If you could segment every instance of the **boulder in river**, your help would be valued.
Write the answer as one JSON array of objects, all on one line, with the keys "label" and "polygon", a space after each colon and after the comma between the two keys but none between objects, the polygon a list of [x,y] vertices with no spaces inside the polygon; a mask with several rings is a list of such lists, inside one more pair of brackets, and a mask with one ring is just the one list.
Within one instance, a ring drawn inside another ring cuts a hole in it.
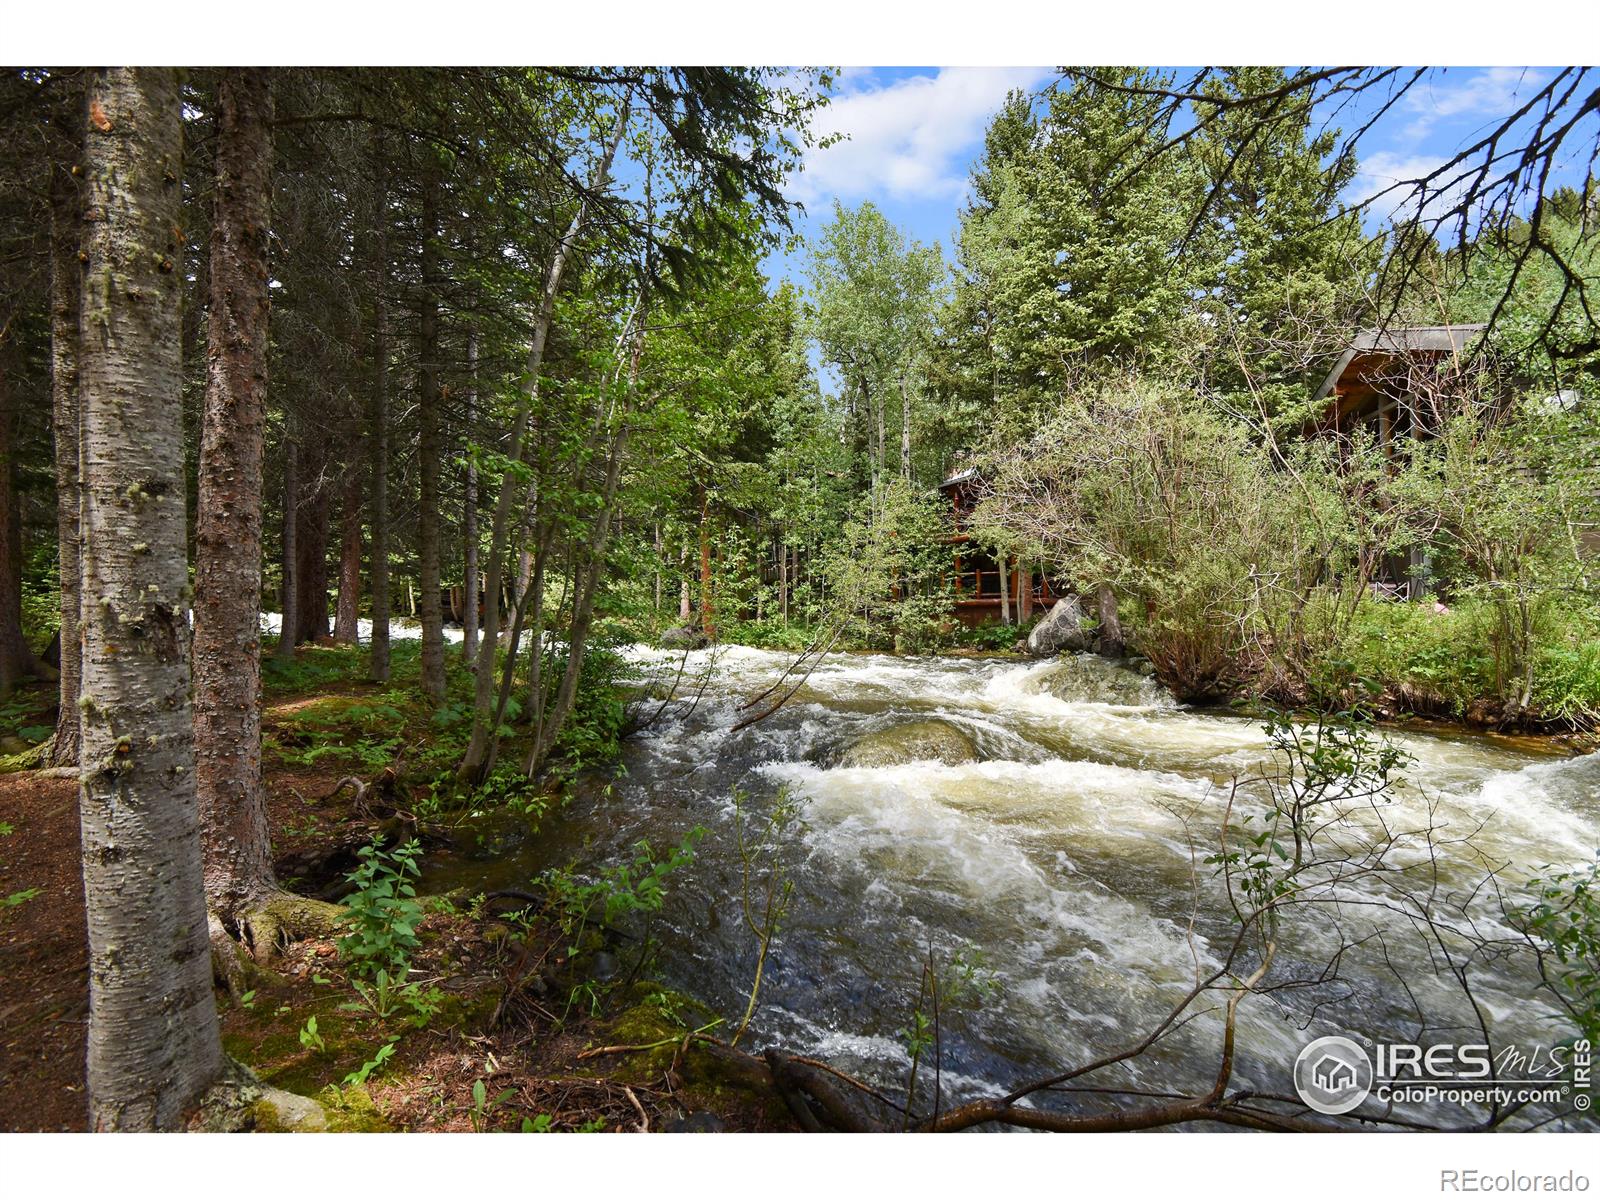
[{"label": "boulder in river", "polygon": [[979,761],[977,747],[969,736],[952,723],[937,719],[925,719],[906,723],[864,735],[848,746],[839,758],[840,767],[867,768],[894,766],[916,761],[937,761],[951,766]]},{"label": "boulder in river", "polygon": [[670,649],[702,649],[708,645],[708,639],[701,630],[691,625],[668,628],[659,636],[658,643],[661,648]]},{"label": "boulder in river", "polygon": [[1027,642],[1027,653],[1039,657],[1047,657],[1066,652],[1075,653],[1088,649],[1092,639],[1085,627],[1085,616],[1076,597],[1066,597],[1057,601],[1050,611],[1030,633]]}]

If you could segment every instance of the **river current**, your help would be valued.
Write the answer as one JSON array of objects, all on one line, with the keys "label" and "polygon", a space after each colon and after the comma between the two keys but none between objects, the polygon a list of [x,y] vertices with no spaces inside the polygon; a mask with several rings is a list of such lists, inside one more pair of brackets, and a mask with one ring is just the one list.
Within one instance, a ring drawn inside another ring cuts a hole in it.
[{"label": "river current", "polygon": [[[991,990],[945,1010],[941,1028],[944,1097],[963,1098],[1099,1055],[1138,1038],[1224,950],[1235,927],[1211,864],[1231,780],[1257,778],[1276,761],[1259,718],[1180,707],[1148,678],[1088,656],[1042,662],[952,657],[830,656],[776,715],[735,733],[744,703],[777,681],[793,656],[733,646],[682,654],[637,647],[627,657],[638,684],[659,689],[683,670],[678,700],[628,743],[619,778],[589,782],[526,843],[435,867],[431,886],[516,887],[548,865],[619,861],[643,838],[660,852],[698,826],[707,830],[691,863],[674,876],[660,921],[658,974],[735,1020],[744,1009],[758,946],[743,920],[734,794],[757,825],[782,792],[799,813],[774,857],[795,886],[762,986],[752,1040],[818,1056],[890,1086],[903,1086],[909,1065],[905,1038],[925,962],[979,961]],[[1383,819],[1399,827],[1432,823],[1442,831],[1441,896],[1464,895],[1492,864],[1509,892],[1548,865],[1585,865],[1600,847],[1600,756],[1556,757],[1530,742],[1457,733],[1386,732],[1410,759]],[[1241,1006],[1236,1085],[1288,1093],[1294,1056],[1311,1037],[1338,1032],[1373,1040],[1477,1040],[1475,1012],[1404,917],[1358,904],[1286,924],[1274,970],[1307,975],[1346,941],[1360,941],[1326,983],[1255,998]],[[1472,990],[1496,1041],[1548,1045],[1570,1034],[1522,959],[1473,965]],[[1218,1022],[1204,1016],[1101,1082],[1153,1092],[1202,1089],[1217,1067]],[[881,768],[837,766],[840,750],[865,734],[928,717],[946,721],[971,739],[978,760],[955,766],[926,760]],[[1497,908],[1476,905],[1487,932],[1504,934]],[[1087,1093],[1058,1102],[1090,1108],[1118,1102]]]}]

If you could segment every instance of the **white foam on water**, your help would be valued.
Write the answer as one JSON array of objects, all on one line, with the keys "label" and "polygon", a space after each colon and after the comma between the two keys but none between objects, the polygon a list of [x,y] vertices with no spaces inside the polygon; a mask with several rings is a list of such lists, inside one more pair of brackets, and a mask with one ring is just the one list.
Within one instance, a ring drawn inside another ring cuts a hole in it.
[{"label": "white foam on water", "polygon": [[[669,681],[682,665],[685,692],[704,691],[692,716],[676,704],[641,738],[649,769],[706,779],[700,800],[727,816],[728,798],[710,780],[742,777],[789,789],[802,803],[806,876],[817,895],[854,897],[835,934],[870,963],[915,939],[969,939],[983,950],[1002,988],[986,1033],[1044,1063],[1074,1062],[1143,1032],[1222,950],[1206,938],[1231,936],[1216,871],[1201,860],[1213,849],[1231,779],[1245,779],[1234,819],[1262,801],[1261,775],[1277,767],[1260,720],[1186,709],[1144,680],[1102,663],[834,654],[817,666],[788,706],[736,735],[731,726],[758,709],[747,702],[779,681],[795,656],[736,646],[680,653],[635,646],[625,653],[637,680]],[[1412,757],[1390,804],[1356,816],[1360,824],[1417,830],[1436,820],[1449,838],[1472,830],[1485,858],[1510,864],[1503,878],[1512,889],[1544,865],[1586,863],[1600,844],[1600,758],[1547,760],[1485,739],[1392,732],[1385,735]],[[1342,930],[1324,915],[1294,926],[1295,951],[1308,963],[1334,952],[1351,929],[1384,929],[1418,999],[1437,1014],[1463,1016],[1452,981],[1434,975],[1403,915],[1372,908],[1365,884],[1350,884]],[[929,717],[952,721],[975,739],[985,760],[956,766],[924,761],[874,768],[828,768],[839,749],[860,733]],[[819,1054],[903,1066],[904,1050],[881,1034],[883,1013],[844,1011],[837,1026],[814,1025],[804,1039]],[[1526,978],[1497,978],[1487,966],[1475,981],[1479,1001],[1509,1032],[1548,1039],[1550,1011]],[[1261,1001],[1241,1012],[1241,1043],[1260,1065],[1290,1061],[1309,1036],[1295,1009]],[[1375,950],[1351,952],[1343,967],[1373,1019],[1404,1024],[1405,999]],[[1184,1076],[1183,1049],[1214,1053],[1215,1020],[1206,1017],[1131,1073],[1167,1087]],[[1442,887],[1461,889],[1481,877],[1485,859],[1439,848]],[[1396,861],[1423,863],[1431,852],[1421,841],[1394,850]],[[1486,931],[1501,928],[1496,912],[1477,913]]]}]

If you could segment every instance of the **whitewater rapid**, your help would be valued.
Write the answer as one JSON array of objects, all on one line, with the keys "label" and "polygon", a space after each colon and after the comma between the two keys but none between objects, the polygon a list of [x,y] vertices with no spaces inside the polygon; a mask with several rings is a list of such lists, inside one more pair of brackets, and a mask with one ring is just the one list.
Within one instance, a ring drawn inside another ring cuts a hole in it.
[{"label": "whitewater rapid", "polygon": [[[749,700],[777,682],[793,656],[733,646],[680,654],[635,646],[627,656],[634,683],[659,694],[682,670],[678,701],[629,743],[622,778],[588,790],[519,858],[477,868],[509,877],[584,854],[622,855],[642,836],[659,848],[697,826],[709,831],[667,904],[663,970],[724,1013],[741,1012],[757,950],[739,914],[740,866],[733,839],[735,791],[758,818],[781,791],[796,801],[802,820],[777,856],[796,888],[767,972],[756,1033],[894,1083],[909,1066],[903,1040],[924,959],[976,952],[996,985],[990,999],[946,1015],[946,1083],[954,1095],[1116,1049],[1150,1024],[1220,953],[1232,931],[1212,868],[1204,865],[1231,781],[1271,768],[1271,747],[1259,719],[1180,707],[1151,680],[1089,657],[1033,663],[974,658],[835,655],[820,664],[777,715],[734,733]],[[1600,841],[1600,756],[1559,759],[1507,741],[1461,734],[1390,733],[1409,758],[1391,818],[1475,832],[1472,861],[1441,861],[1442,878],[1466,886],[1483,862],[1494,861],[1511,889],[1545,866],[1590,862]],[[1370,1038],[1415,1033],[1414,1002],[1446,1022],[1466,1019],[1447,980],[1435,978],[1424,952],[1396,934],[1386,964],[1367,952],[1350,954],[1337,987],[1245,1006],[1238,1081],[1281,1092],[1296,1050],[1317,1033],[1352,1030]],[[931,761],[884,767],[835,766],[839,749],[862,735],[928,717],[949,722],[972,740],[979,761],[954,766]],[[1557,1013],[1526,976],[1482,971],[1473,983],[1503,1036],[1553,1041]],[[1214,1065],[1215,1022],[1203,1020],[1129,1069],[1122,1082],[1155,1088],[1200,1086]],[[1295,951],[1310,962],[1337,949],[1339,932],[1313,923],[1295,932]],[[1390,972],[1397,955],[1413,991],[1401,996]]]}]

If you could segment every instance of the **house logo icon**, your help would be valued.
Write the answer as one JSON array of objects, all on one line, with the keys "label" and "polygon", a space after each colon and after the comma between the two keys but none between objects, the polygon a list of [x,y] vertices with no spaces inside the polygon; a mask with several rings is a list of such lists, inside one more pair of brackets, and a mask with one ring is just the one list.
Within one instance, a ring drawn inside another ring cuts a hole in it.
[{"label": "house logo icon", "polygon": [[1294,1064],[1293,1077],[1298,1096],[1313,1110],[1326,1115],[1340,1115],[1354,1110],[1366,1099],[1373,1082],[1373,1069],[1369,1056],[1360,1045],[1345,1036],[1331,1036],[1316,1039],[1302,1049]]}]

